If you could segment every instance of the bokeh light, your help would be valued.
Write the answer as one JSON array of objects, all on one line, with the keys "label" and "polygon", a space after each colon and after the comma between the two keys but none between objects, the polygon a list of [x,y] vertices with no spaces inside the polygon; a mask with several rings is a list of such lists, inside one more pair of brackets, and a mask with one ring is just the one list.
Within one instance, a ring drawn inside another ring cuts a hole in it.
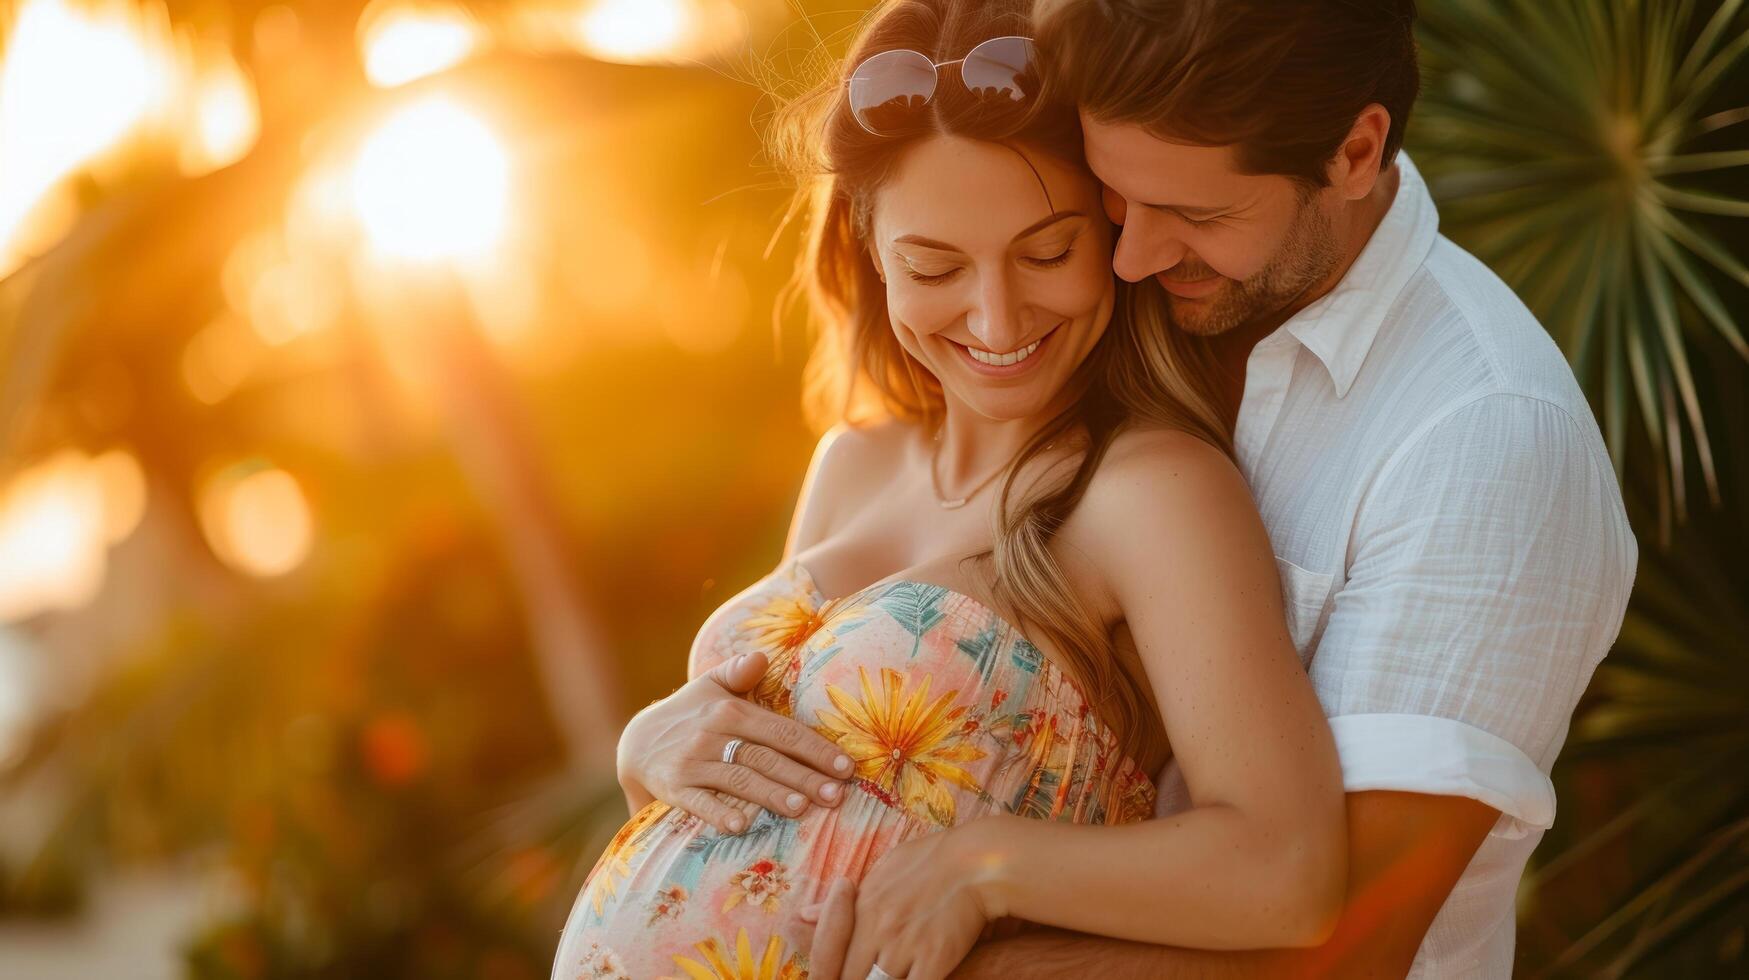
[{"label": "bokeh light", "polygon": [[89,477],[99,489],[104,509],[103,530],[107,544],[113,545],[125,540],[139,524],[144,514],[147,500],[147,489],[144,474],[139,462],[131,452],[113,448],[91,460],[88,470]]},{"label": "bokeh light", "polygon": [[114,3],[74,5],[63,0],[26,0],[12,25],[0,71],[0,277],[24,259],[17,241],[28,218],[59,181],[109,148],[166,103],[172,77],[168,31],[161,9]]},{"label": "bokeh light", "polygon": [[611,60],[640,61],[671,52],[682,45],[689,28],[689,5],[682,0],[599,0],[582,14],[580,24],[582,36],[592,52]]},{"label": "bokeh light", "polygon": [[213,477],[201,491],[200,516],[203,531],[216,556],[234,568],[254,577],[280,576],[300,566],[310,551],[315,527],[310,507],[296,479],[283,469],[246,465],[228,469]]},{"label": "bokeh light", "polygon": [[226,314],[219,317],[195,334],[184,349],[181,362],[181,373],[185,387],[202,404],[214,406],[232,395],[244,382],[259,361],[262,345],[234,315]]},{"label": "bokeh light", "polygon": [[76,609],[91,601],[103,583],[109,546],[126,538],[138,524],[145,509],[146,486],[138,461],[128,452],[114,449],[93,459],[76,450],[64,450],[20,473],[0,495],[0,622],[22,620],[47,611]]},{"label": "bokeh light", "polygon": [[411,3],[395,0],[383,2],[378,1],[366,9],[359,22],[359,42],[367,76],[374,85],[393,87],[452,67],[472,54],[482,42],[482,31],[467,12],[451,4]]},{"label": "bokeh light", "polygon": [[364,144],[352,173],[352,200],[372,245],[385,256],[419,260],[485,256],[499,243],[506,229],[510,195],[510,161],[501,141],[479,117],[444,97],[433,97],[400,109]]},{"label": "bokeh light", "polygon": [[254,87],[234,60],[225,54],[198,75],[192,102],[195,119],[180,157],[184,173],[199,174],[227,166],[242,158],[254,144],[259,132],[260,122]]}]

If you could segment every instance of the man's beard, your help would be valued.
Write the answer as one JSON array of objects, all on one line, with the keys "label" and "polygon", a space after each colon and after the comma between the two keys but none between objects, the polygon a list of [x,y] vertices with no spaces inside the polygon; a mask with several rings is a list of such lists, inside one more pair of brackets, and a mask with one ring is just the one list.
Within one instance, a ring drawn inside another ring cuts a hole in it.
[{"label": "man's beard", "polygon": [[1316,205],[1311,194],[1302,194],[1296,215],[1286,237],[1268,264],[1257,273],[1222,290],[1205,300],[1186,300],[1167,294],[1167,306],[1174,327],[1196,336],[1213,336],[1261,320],[1286,308],[1305,291],[1328,276],[1340,262],[1341,252],[1328,215]]}]

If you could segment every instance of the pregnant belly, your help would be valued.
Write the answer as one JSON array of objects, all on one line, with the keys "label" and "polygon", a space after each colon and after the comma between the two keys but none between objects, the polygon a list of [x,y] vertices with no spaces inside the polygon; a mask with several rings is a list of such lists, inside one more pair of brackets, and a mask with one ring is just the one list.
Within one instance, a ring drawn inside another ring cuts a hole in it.
[{"label": "pregnant belly", "polygon": [[799,819],[763,813],[741,834],[722,834],[694,816],[658,802],[642,808],[616,836],[587,879],[565,926],[554,965],[553,980],[606,977],[739,977],[737,963],[745,961],[773,970],[750,975],[800,978],[804,975],[814,927],[799,920],[800,909],[821,899],[834,877],[845,876],[859,882],[880,857],[903,841],[943,829],[896,808],[853,781],[840,807],[811,806]]}]

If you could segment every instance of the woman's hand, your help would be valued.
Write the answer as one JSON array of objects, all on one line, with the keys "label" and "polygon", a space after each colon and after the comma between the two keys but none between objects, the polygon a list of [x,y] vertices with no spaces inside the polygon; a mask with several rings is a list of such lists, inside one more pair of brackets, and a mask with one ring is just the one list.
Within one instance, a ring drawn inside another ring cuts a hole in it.
[{"label": "woman's hand", "polygon": [[908,980],[940,980],[947,977],[979,940],[988,924],[1000,917],[982,890],[988,871],[983,856],[992,850],[976,844],[991,828],[989,821],[1006,818],[988,817],[909,841],[891,850],[874,865],[857,888],[843,878],[835,880],[824,901],[801,910],[801,919],[818,924],[811,952],[811,974],[825,980],[864,980],[876,963],[891,976]]},{"label": "woman's hand", "polygon": [[[801,723],[745,701],[740,694],[752,689],[767,668],[765,655],[754,653],[733,658],[698,676],[671,695],[646,707],[627,724],[618,744],[617,775],[635,809],[652,798],[693,813],[723,832],[736,834],[747,828],[761,807],[789,817],[801,814],[810,799],[828,807],[842,802],[852,762],[832,742]],[[744,739],[731,765],[722,761],[724,746],[735,736]]]}]

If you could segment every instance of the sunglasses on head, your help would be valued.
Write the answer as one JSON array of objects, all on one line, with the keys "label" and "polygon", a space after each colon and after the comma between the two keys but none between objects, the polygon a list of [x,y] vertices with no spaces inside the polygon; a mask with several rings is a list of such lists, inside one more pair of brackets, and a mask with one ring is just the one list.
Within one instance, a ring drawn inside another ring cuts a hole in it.
[{"label": "sunglasses on head", "polygon": [[1038,93],[1039,86],[1035,47],[1030,37],[1004,36],[983,41],[971,49],[963,58],[937,63],[920,52],[909,49],[895,49],[875,54],[858,64],[848,80],[850,109],[855,120],[871,135],[891,135],[904,129],[915,113],[929,102],[938,88],[939,68],[957,64],[961,81],[976,97],[1019,103]]}]

